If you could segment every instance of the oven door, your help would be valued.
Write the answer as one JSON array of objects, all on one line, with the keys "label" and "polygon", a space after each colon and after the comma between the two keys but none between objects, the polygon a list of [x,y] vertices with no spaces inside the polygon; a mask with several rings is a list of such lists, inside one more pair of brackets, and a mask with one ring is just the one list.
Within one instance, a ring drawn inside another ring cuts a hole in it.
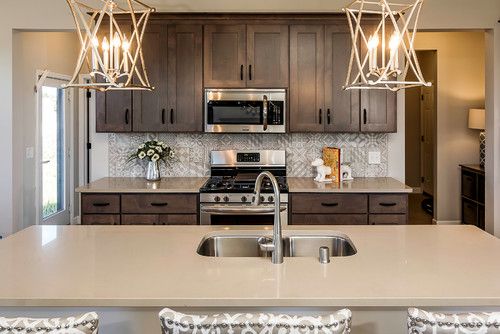
[{"label": "oven door", "polygon": [[[200,225],[274,225],[274,205],[261,205],[257,206],[237,204],[200,204]],[[287,225],[288,219],[288,208],[287,204],[281,204],[281,217],[282,225]]]}]

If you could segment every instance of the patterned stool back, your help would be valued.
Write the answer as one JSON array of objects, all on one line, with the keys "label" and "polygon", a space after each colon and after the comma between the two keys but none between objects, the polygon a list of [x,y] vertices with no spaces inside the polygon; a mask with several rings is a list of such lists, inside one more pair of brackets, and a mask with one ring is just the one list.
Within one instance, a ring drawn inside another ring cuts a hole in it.
[{"label": "patterned stool back", "polygon": [[4,318],[0,317],[0,334],[40,334],[44,333],[55,334],[97,334],[98,330],[98,315],[93,312],[73,317],[45,319],[41,318],[37,319],[33,318]]},{"label": "patterned stool back", "polygon": [[408,333],[411,334],[500,334],[500,312],[494,313],[485,313],[481,312],[471,313],[448,314],[429,312],[411,307],[408,311]]},{"label": "patterned stool back", "polygon": [[350,333],[351,325],[351,311],[346,309],[324,316],[303,316],[279,314],[259,313],[240,313],[230,314],[224,313],[208,315],[191,315],[180,313],[169,309],[165,309],[160,312],[160,319],[163,334],[278,334],[345,334]]}]

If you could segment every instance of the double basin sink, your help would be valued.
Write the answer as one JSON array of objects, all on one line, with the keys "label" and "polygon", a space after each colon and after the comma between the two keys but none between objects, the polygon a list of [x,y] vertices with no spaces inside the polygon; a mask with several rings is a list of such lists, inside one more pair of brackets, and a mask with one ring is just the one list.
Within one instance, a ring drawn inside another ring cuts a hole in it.
[{"label": "double basin sink", "polygon": [[[234,232],[227,232],[204,237],[199,246],[197,252],[200,255],[210,257],[270,257],[272,253],[261,250],[260,244],[268,242],[272,240],[270,236],[263,234],[247,232],[243,233]],[[331,257],[339,257],[352,256],[358,252],[352,242],[346,235],[333,233],[303,234],[299,232],[295,233],[290,232],[283,236],[284,249],[284,257],[318,257],[320,247],[329,247]]]}]

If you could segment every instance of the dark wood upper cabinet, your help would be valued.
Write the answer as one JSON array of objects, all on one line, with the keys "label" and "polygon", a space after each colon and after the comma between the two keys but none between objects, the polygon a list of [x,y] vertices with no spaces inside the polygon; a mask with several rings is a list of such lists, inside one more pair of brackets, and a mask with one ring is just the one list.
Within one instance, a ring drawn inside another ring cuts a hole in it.
[{"label": "dark wood upper cabinet", "polygon": [[204,62],[204,79],[205,87],[224,88],[240,88],[246,86],[246,25],[206,25],[204,29],[205,30],[204,47],[205,53]]},{"label": "dark wood upper cabinet", "polygon": [[129,91],[109,91],[107,92],[96,92],[96,132],[132,132],[132,93]]},{"label": "dark wood upper cabinet", "polygon": [[155,87],[155,91],[135,91],[134,96],[134,132],[193,132],[202,130],[202,25],[181,25],[151,24],[145,34],[143,41],[143,51],[151,84]]},{"label": "dark wood upper cabinet", "polygon": [[383,90],[363,90],[361,93],[361,118],[362,116],[361,129],[362,132],[397,132],[397,95],[395,92]]},{"label": "dark wood upper cabinet", "polygon": [[264,88],[287,88],[289,83],[289,38],[288,25],[247,25],[247,62],[246,66],[247,72],[247,87]]},{"label": "dark wood upper cabinet", "polygon": [[167,131],[167,81],[166,83],[167,71],[166,57],[167,51],[167,26],[160,24],[150,24],[144,34],[142,47],[147,73],[151,84],[155,89],[152,91],[135,91],[133,95],[133,115],[134,121],[133,128],[135,132],[144,132],[151,131],[155,132]]},{"label": "dark wood upper cabinet", "polygon": [[290,132],[324,132],[324,126],[325,116],[324,95],[325,72],[324,55],[325,30],[323,25],[291,25],[290,31]]},{"label": "dark wood upper cabinet", "polygon": [[346,78],[350,60],[352,45],[352,39],[348,27],[336,26],[326,26],[325,56],[325,99],[326,117],[325,132],[359,132],[360,128],[360,95],[359,90],[343,90]]},{"label": "dark wood upper cabinet", "polygon": [[203,105],[202,95],[203,89],[203,30],[201,25],[170,25],[168,28],[168,67],[167,74],[169,123],[167,128],[171,132],[191,132],[202,131],[203,127],[202,125],[203,119],[202,115]]}]

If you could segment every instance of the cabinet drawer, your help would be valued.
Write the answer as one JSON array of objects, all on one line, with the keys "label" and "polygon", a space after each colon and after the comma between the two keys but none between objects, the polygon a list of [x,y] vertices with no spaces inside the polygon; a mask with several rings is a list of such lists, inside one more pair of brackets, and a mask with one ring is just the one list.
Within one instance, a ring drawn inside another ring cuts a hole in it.
[{"label": "cabinet drawer", "polygon": [[291,225],[367,225],[368,221],[368,218],[366,214],[330,214],[332,215],[324,214],[293,214],[291,221]]},{"label": "cabinet drawer", "polygon": [[292,194],[292,213],[313,213],[320,214],[324,213],[361,214],[367,213],[367,195],[357,194]]},{"label": "cabinet drawer", "polygon": [[369,218],[369,224],[372,225],[406,225],[407,223],[407,217],[406,215],[394,214],[390,215],[370,215]]},{"label": "cabinet drawer", "polygon": [[408,210],[408,195],[381,195],[375,194],[369,196],[370,208],[370,213],[389,214],[406,214]]},{"label": "cabinet drawer", "polygon": [[468,198],[475,200],[477,199],[476,177],[474,173],[466,171],[462,171],[462,195]]},{"label": "cabinet drawer", "polygon": [[81,194],[82,210],[82,214],[101,214],[107,213],[115,214],[113,213],[120,214],[120,195],[116,194]]},{"label": "cabinet drawer", "polygon": [[181,214],[171,215],[122,215],[121,221],[123,225],[197,225],[197,215],[185,215]]},{"label": "cabinet drawer", "polygon": [[122,213],[143,214],[157,214],[180,213],[190,213],[197,214],[197,195],[177,194],[141,194],[137,195],[127,194],[122,196]]},{"label": "cabinet drawer", "polygon": [[81,219],[81,225],[120,225],[120,216],[118,215],[102,215],[96,214],[98,215],[83,215]]}]

